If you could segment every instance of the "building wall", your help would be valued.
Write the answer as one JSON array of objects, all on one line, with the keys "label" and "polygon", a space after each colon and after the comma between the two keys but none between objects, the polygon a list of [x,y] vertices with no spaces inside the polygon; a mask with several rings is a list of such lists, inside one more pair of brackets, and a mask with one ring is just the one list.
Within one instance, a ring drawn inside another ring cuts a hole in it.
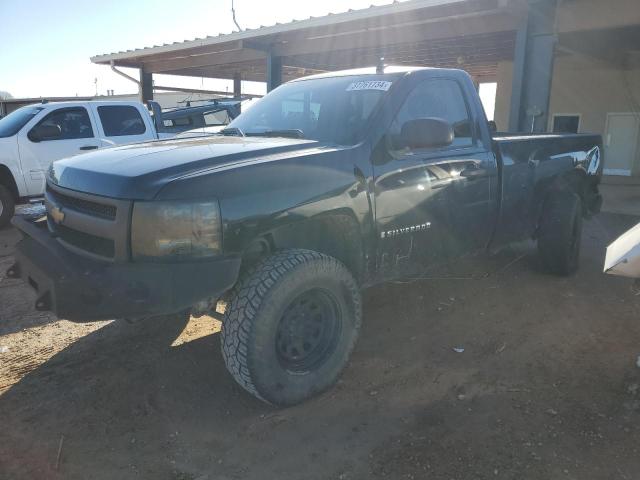
[{"label": "building wall", "polygon": [[635,26],[640,23],[640,6],[638,0],[561,0],[557,11],[556,26],[558,32],[605,29],[614,27]]},{"label": "building wall", "polygon": [[[551,92],[548,129],[552,130],[553,114],[580,114],[579,132],[584,133],[596,133],[604,136],[606,127],[607,113],[620,113],[627,112],[640,114],[640,66],[636,63],[633,68],[622,68],[591,57],[575,55],[558,55],[555,60]],[[512,62],[501,62],[498,66],[496,99],[494,118],[500,131],[508,130],[512,85]],[[636,156],[631,170],[634,176],[640,176],[640,142],[636,147]]]},{"label": "building wall", "polygon": [[[640,114],[640,68],[624,69],[592,58],[575,55],[556,57],[550,102],[549,127],[551,130],[553,114],[581,114],[580,132],[605,134],[607,113],[617,113],[628,112]],[[632,169],[635,175],[640,174],[640,148],[636,147],[636,157]]]}]

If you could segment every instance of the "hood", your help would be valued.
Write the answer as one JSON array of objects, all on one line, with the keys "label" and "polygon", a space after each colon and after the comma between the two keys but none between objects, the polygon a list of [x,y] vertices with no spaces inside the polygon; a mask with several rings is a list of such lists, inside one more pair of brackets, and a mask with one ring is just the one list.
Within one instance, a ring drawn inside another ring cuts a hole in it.
[{"label": "hood", "polygon": [[154,141],[104,149],[54,162],[49,170],[48,181],[62,187],[82,192],[123,199],[152,199],[163,186],[175,179],[221,166],[225,166],[257,160],[265,156],[320,147],[318,142],[310,140],[282,138],[217,136],[200,137]]}]

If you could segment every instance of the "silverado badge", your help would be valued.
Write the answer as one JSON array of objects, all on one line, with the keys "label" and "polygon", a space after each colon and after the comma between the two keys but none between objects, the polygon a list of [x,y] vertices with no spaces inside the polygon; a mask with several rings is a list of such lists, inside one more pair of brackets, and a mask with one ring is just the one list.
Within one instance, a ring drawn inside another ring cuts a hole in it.
[{"label": "silverado badge", "polygon": [[385,238],[394,237],[400,235],[412,233],[416,232],[425,231],[431,227],[431,222],[426,222],[421,224],[408,226],[381,232],[381,238]]}]

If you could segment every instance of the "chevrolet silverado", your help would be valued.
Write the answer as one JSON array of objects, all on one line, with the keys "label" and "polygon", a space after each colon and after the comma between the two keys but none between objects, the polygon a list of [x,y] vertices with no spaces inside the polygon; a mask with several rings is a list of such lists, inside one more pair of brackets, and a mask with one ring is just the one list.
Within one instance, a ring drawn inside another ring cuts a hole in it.
[{"label": "chevrolet silverado", "polygon": [[181,317],[211,313],[221,298],[226,302],[221,334],[222,354],[229,371],[242,387],[260,399],[278,405],[292,405],[330,387],[346,365],[361,326],[361,290],[382,281],[419,274],[464,255],[493,250],[514,241],[535,237],[542,262],[551,272],[568,276],[578,268],[582,219],[599,212],[601,198],[597,189],[603,167],[601,137],[587,134],[497,134],[487,120],[473,81],[464,71],[448,69],[381,67],[315,75],[277,87],[217,135],[155,141],[105,149],[55,162],[48,171],[45,197],[48,216],[35,223],[17,216],[12,223],[24,233],[8,276],[24,278],[37,292],[35,307],[75,321],[175,314]]}]

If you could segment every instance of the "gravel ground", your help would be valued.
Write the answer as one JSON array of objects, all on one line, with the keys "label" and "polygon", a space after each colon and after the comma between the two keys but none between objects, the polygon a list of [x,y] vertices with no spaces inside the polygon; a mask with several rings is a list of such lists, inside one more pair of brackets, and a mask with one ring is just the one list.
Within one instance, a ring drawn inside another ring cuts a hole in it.
[{"label": "gravel ground", "polygon": [[227,376],[219,350],[219,320],[207,316],[182,325],[168,318],[76,324],[32,310],[34,295],[20,282],[3,278],[18,234],[10,229],[0,232],[0,479],[273,479],[638,479],[640,474],[640,369],[636,364],[640,351],[640,299],[628,280],[601,274],[605,245],[639,220],[633,217],[603,214],[585,224],[581,271],[571,279],[542,274],[532,245],[526,242],[489,258],[464,260],[442,273],[444,278],[385,284],[365,292],[364,330],[350,365],[336,388],[302,405],[278,411],[248,396]]}]

